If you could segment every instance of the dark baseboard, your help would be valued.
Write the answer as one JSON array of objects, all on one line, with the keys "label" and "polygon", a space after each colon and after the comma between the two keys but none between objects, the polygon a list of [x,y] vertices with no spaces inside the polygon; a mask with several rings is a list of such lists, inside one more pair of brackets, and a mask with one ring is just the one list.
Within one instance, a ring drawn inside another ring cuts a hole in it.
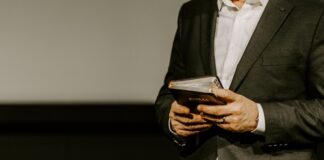
[{"label": "dark baseboard", "polygon": [[28,105],[20,104],[4,104],[0,105],[0,126],[8,131],[50,131],[66,130],[75,131],[85,131],[90,130],[114,132],[129,131],[154,132],[158,132],[159,128],[156,121],[153,104],[98,104],[94,103],[92,104],[26,104]]},{"label": "dark baseboard", "polygon": [[[177,160],[176,148],[166,138],[162,133],[157,123],[153,104],[104,104],[100,103],[74,104],[54,104],[0,104],[0,159],[11,160],[30,159],[34,160],[53,159],[76,160],[91,159],[95,160],[106,159],[155,159],[157,160],[161,159]],[[324,145],[320,144],[318,150],[319,159],[324,159]],[[156,155],[162,155],[157,158]]]},{"label": "dark baseboard", "polygon": [[148,160],[152,159],[159,160],[177,160],[176,148],[166,138],[159,129],[155,118],[154,109],[152,104],[105,104],[89,103],[87,104],[5,104],[0,105],[0,159],[7,160],[75,160],[110,160],[137,159]]}]

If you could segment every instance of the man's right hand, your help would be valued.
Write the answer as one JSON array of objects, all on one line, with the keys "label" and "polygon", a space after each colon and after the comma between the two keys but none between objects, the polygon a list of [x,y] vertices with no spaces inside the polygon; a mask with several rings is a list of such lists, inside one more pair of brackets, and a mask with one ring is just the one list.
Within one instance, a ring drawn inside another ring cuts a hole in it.
[{"label": "man's right hand", "polygon": [[180,105],[175,101],[171,104],[171,109],[169,115],[172,132],[173,130],[178,136],[183,137],[185,138],[199,133],[203,131],[205,131],[212,127],[212,123],[207,123],[207,121],[201,117],[201,115],[193,113],[191,113],[189,108],[185,106]]}]

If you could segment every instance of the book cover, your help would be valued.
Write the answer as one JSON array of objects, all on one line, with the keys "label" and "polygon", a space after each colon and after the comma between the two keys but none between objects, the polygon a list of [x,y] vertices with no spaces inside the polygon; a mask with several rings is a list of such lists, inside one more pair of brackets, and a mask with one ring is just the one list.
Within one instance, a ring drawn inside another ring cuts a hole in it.
[{"label": "book cover", "polygon": [[214,87],[223,88],[218,78],[219,77],[200,77],[196,78],[186,79],[170,81],[168,87],[174,96],[177,102],[182,105],[187,106],[196,106],[200,104],[213,105],[218,105],[225,104],[222,100],[218,99],[212,92],[212,88]]}]

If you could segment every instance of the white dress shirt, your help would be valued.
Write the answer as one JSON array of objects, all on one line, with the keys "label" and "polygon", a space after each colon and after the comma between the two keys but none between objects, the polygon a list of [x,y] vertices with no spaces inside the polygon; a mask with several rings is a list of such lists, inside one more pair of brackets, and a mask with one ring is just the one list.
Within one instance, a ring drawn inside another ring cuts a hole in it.
[{"label": "white dress shirt", "polygon": [[[229,89],[236,70],[238,64],[248,44],[255,29],[266,6],[269,0],[246,0],[242,8],[238,8],[231,0],[218,0],[218,4],[219,14],[216,25],[215,42],[215,58],[216,62],[217,74],[222,84],[225,89]],[[258,104],[259,117],[257,129],[254,132],[258,134],[263,134],[265,131],[265,124],[264,113],[261,105]]]}]

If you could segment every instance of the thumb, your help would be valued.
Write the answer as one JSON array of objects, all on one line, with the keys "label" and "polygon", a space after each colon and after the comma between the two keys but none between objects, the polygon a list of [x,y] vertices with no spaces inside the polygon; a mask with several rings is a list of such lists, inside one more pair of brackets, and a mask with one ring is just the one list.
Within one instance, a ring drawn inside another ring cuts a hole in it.
[{"label": "thumb", "polygon": [[213,87],[212,90],[213,94],[218,98],[227,102],[232,102],[236,100],[237,96],[237,94],[230,90],[217,88],[215,87]]}]

